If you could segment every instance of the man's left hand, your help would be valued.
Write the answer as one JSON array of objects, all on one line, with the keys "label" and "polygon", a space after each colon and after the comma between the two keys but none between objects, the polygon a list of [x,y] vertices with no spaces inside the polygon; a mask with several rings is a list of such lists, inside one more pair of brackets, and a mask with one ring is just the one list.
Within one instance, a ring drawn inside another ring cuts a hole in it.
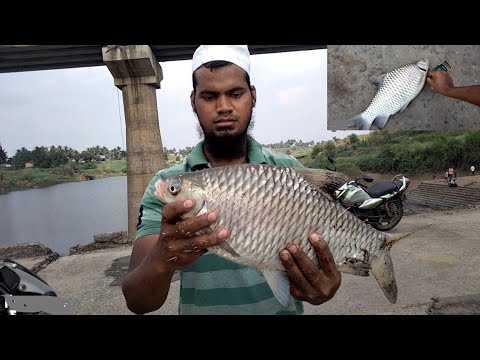
[{"label": "man's left hand", "polygon": [[289,244],[280,254],[281,261],[285,267],[290,280],[290,292],[295,299],[305,301],[314,305],[319,305],[331,299],[337,291],[341,283],[341,274],[336,268],[334,260],[327,243],[323,238],[316,234],[311,234],[309,239],[316,252],[319,263],[319,267],[316,266],[299,247],[299,246],[293,243]]}]

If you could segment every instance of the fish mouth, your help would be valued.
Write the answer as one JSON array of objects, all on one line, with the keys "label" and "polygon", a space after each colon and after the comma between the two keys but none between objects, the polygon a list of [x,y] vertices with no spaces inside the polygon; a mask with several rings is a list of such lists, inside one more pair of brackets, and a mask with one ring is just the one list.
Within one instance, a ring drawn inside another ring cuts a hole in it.
[{"label": "fish mouth", "polygon": [[418,68],[423,71],[425,72],[428,71],[429,67],[429,61],[425,59],[423,59],[417,62],[417,64]]},{"label": "fish mouth", "polygon": [[166,194],[168,194],[168,190],[167,188],[168,186],[166,182],[160,179],[155,184],[155,189],[154,195],[161,201],[165,203],[167,202]]}]

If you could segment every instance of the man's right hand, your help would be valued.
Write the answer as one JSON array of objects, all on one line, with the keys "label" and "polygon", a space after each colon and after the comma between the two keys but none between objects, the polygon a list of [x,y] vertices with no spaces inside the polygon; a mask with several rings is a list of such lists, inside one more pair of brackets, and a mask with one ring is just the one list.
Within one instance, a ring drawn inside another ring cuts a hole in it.
[{"label": "man's right hand", "polygon": [[194,207],[194,200],[188,199],[183,201],[179,200],[165,205],[162,212],[161,232],[156,246],[154,250],[156,252],[155,261],[159,266],[168,271],[182,270],[190,266],[195,260],[206,252],[207,248],[221,243],[229,237],[230,231],[225,228],[216,229],[214,232],[196,235],[197,232],[216,222],[219,214],[213,211],[197,216],[181,220],[181,215]]},{"label": "man's right hand", "polygon": [[156,310],[162,306],[167,297],[174,272],[188,267],[199,257],[206,252],[208,247],[219,244],[231,235],[229,229],[217,229],[209,234],[196,235],[197,232],[216,222],[218,218],[217,212],[210,212],[184,220],[180,219],[181,215],[191,209],[194,205],[193,200],[185,200],[171,203],[164,206],[162,212],[161,233],[157,235],[147,235],[136,240],[132,252],[129,271],[122,285],[122,289],[129,309],[134,313],[143,314]]},{"label": "man's right hand", "polygon": [[428,72],[426,82],[431,86],[433,90],[443,95],[447,95],[450,89],[454,88],[453,80],[447,72],[441,71],[437,71],[433,70]]}]

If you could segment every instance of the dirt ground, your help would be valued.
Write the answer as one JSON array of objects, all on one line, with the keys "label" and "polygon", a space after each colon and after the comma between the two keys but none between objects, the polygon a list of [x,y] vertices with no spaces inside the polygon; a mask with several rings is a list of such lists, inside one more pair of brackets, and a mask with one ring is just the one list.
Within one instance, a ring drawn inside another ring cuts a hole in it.
[{"label": "dirt ground", "polygon": [[[426,174],[411,177],[410,179],[411,181],[407,192],[415,188],[421,183],[429,182],[445,184],[446,182],[444,175],[444,173],[438,173]],[[457,173],[457,182],[458,186],[476,187],[480,188],[480,174],[477,170],[475,176],[465,173]],[[393,176],[392,175],[388,175],[373,173],[368,173],[374,180],[373,184],[382,181],[387,181],[392,180]]]},{"label": "dirt ground", "polygon": [[[353,315],[384,314],[424,315],[429,313],[434,302],[448,297],[452,305],[459,299],[470,297],[479,300],[480,295],[480,208],[464,210],[441,211],[405,216],[397,227],[392,232],[410,232],[427,225],[431,225],[397,242],[391,252],[398,289],[398,299],[396,304],[391,304],[385,297],[373,276],[367,277],[359,277],[346,274],[342,274],[342,284],[334,299],[320,306],[306,305],[306,314],[348,314]],[[456,314],[466,314],[466,307],[457,306]]]},{"label": "dirt ground", "polygon": [[[480,314],[480,207],[466,210],[435,211],[405,216],[399,225],[391,231],[396,233],[418,231],[396,243],[391,252],[398,289],[398,301],[393,305],[387,300],[373,276],[365,277],[342,274],[342,284],[335,297],[328,302],[319,306],[305,305],[305,314],[310,315],[333,315],[342,314],[355,315],[378,314],[413,315],[424,315],[432,313],[432,306],[435,302],[442,303],[447,312],[458,314]],[[74,314],[132,314],[127,308],[121,290],[121,282],[127,271],[131,246],[126,245],[115,248],[98,250],[83,254],[64,256],[53,262],[39,273],[55,290],[59,296],[68,300]],[[150,315],[177,315],[179,287],[179,279],[174,277],[167,300],[163,307]]]}]

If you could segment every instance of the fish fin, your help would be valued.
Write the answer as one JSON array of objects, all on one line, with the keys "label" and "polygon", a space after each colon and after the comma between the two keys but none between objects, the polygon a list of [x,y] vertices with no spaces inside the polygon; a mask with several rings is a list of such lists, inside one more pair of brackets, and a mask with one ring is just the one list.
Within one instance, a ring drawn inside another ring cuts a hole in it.
[{"label": "fish fin", "polygon": [[376,76],[372,76],[370,79],[371,83],[377,86],[378,87],[380,87],[382,84],[386,75],[387,74],[382,74],[384,75]]},{"label": "fish fin", "polygon": [[353,258],[345,258],[343,262],[337,265],[337,270],[341,272],[359,276],[369,276],[369,270],[371,269],[371,265],[366,262]]},{"label": "fish fin", "polygon": [[375,258],[371,261],[371,271],[374,276],[379,284],[384,294],[391,303],[396,303],[398,291],[395,278],[392,260],[388,249],[384,249],[384,250],[380,252],[379,256]]},{"label": "fish fin", "polygon": [[384,128],[389,118],[389,116],[388,115],[384,116],[380,115],[374,119],[373,123],[377,128],[382,129]]},{"label": "fish fin", "polygon": [[351,127],[355,127],[359,130],[369,130],[371,126],[371,122],[370,124],[366,119],[363,118],[363,113],[358,115],[346,121],[349,122],[348,126]]},{"label": "fish fin", "polygon": [[399,110],[399,112],[403,112],[408,106],[410,103],[410,102],[406,104]]},{"label": "fish fin", "polygon": [[264,270],[262,272],[275,297],[280,303],[284,307],[289,307],[292,302],[290,291],[289,280],[287,275],[285,272],[277,271],[272,271]]},{"label": "fish fin", "polygon": [[227,241],[223,241],[222,243],[215,245],[218,247],[224,250],[230,254],[234,257],[240,257],[240,256],[230,245]]},{"label": "fish fin", "polygon": [[300,175],[308,182],[320,190],[325,192],[330,195],[334,198],[335,192],[340,186],[348,181],[348,177],[342,173],[323,169],[317,169],[302,167],[295,167],[294,169],[296,173]]}]

